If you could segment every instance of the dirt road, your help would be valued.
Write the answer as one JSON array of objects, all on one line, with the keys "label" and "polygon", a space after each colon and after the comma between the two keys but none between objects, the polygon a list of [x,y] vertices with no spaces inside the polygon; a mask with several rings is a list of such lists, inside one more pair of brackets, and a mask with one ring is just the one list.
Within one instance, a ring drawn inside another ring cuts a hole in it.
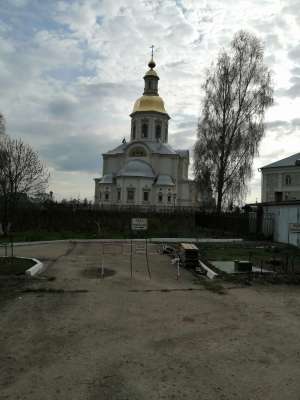
[{"label": "dirt road", "polygon": [[[267,286],[231,289],[224,295],[213,293],[194,283],[194,277],[184,270],[180,280],[176,280],[175,270],[168,257],[159,255],[154,244],[150,248],[151,281],[148,276],[143,248],[136,249],[133,259],[134,279],[130,279],[129,245],[106,246],[104,257],[99,244],[87,242],[29,246],[17,248],[18,255],[36,257],[48,264],[48,271],[43,275],[56,277],[54,281],[38,280],[25,285],[31,291],[15,293],[11,299],[0,302],[0,399],[19,400],[141,400],[146,399],[257,400],[300,400],[300,291],[298,287],[286,286]],[[107,275],[102,281],[97,271],[103,257]]]}]

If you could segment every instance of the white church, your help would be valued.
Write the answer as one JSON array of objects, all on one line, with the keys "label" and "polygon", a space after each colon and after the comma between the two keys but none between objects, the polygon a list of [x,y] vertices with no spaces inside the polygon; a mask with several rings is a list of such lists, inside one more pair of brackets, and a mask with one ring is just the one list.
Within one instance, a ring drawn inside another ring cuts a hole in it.
[{"label": "white church", "polygon": [[159,78],[155,70],[155,63],[152,57],[148,65],[150,69],[146,73],[144,77],[145,84],[143,95],[135,102],[131,115],[131,133],[129,142],[124,142],[119,146],[103,154],[103,177],[95,179],[95,204],[103,207],[108,206],[117,206],[172,207],[199,207],[198,196],[195,183],[188,179],[189,159],[189,150],[175,150],[168,143],[168,124],[170,117],[165,109],[164,102],[158,93],[158,84]]}]

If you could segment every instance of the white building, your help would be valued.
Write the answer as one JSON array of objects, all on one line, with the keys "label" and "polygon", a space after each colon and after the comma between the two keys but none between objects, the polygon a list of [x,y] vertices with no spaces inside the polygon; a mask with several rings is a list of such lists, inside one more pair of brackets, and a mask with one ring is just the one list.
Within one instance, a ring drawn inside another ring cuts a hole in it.
[{"label": "white building", "polygon": [[291,156],[267,165],[261,168],[262,175],[261,196],[262,202],[295,200],[300,200],[300,152]]},{"label": "white building", "polygon": [[154,69],[155,63],[152,58],[148,65],[150,69],[146,73],[144,77],[145,84],[143,95],[135,103],[131,115],[131,127],[130,140],[127,144],[124,139],[122,144],[116,148],[103,154],[103,177],[95,179],[95,204],[100,206],[117,205],[123,206],[134,205],[168,207],[182,206],[197,207],[197,193],[195,183],[188,179],[189,159],[189,150],[174,150],[168,143],[168,124],[170,117],[165,109],[164,102],[158,93],[158,85],[159,77]]},{"label": "white building", "polygon": [[266,234],[270,227],[269,221],[272,221],[272,228],[274,241],[283,243],[292,244],[300,247],[300,152],[291,156],[272,163],[261,168],[262,175],[261,190],[262,202],[255,205],[261,210],[262,227],[262,231]]},{"label": "white building", "polygon": [[272,216],[273,222],[273,240],[277,242],[285,243],[294,245],[300,247],[300,200],[294,201],[286,201],[279,203],[261,203],[263,210],[263,214],[266,215]]}]

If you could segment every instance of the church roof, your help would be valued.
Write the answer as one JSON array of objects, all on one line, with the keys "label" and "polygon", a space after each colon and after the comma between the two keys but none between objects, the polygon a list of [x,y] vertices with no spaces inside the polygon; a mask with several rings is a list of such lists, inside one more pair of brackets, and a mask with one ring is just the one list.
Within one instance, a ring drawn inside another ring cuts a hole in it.
[{"label": "church roof", "polygon": [[119,154],[124,153],[124,152],[127,147],[129,143],[122,143],[122,144],[113,149],[108,151],[105,153],[103,154]]},{"label": "church roof", "polygon": [[117,177],[126,176],[137,177],[141,177],[154,178],[155,176],[154,172],[150,164],[142,160],[138,160],[134,159],[127,162],[125,166],[117,173]]},{"label": "church roof", "polygon": [[162,98],[160,96],[156,95],[143,95],[143,96],[136,100],[132,113],[139,112],[152,111],[167,114],[167,113],[164,106],[164,102]]},{"label": "church roof", "polygon": [[153,69],[151,69],[147,71],[145,75],[146,76],[153,76],[158,77],[158,76],[155,70]]},{"label": "church roof", "polygon": [[161,186],[173,186],[175,185],[171,176],[162,174],[158,176],[156,181],[155,184]]},{"label": "church roof", "polygon": [[113,183],[113,175],[111,174],[106,174],[108,175],[104,175],[99,181],[100,184],[109,184]]},{"label": "church roof", "polygon": [[[153,153],[157,154],[170,155],[177,155],[179,151],[177,149],[176,151],[169,145],[165,143],[159,142],[149,142],[147,141],[142,144],[149,148],[149,150]],[[128,143],[123,143],[114,149],[111,150],[103,154],[110,155],[121,154],[125,152],[129,146],[132,146],[139,143],[137,142],[132,142]]]},{"label": "church roof", "polygon": [[150,148],[153,153],[159,154],[172,155],[176,155],[176,151],[172,149],[173,148],[169,145],[165,143],[159,142],[147,142],[147,146]]},{"label": "church roof", "polygon": [[297,160],[300,160],[300,153],[297,153],[293,155],[275,162],[274,162],[263,167],[260,169],[269,168],[284,167],[295,166]]},{"label": "church roof", "polygon": [[189,150],[175,150],[175,151],[180,157],[184,158],[188,158],[189,156]]}]

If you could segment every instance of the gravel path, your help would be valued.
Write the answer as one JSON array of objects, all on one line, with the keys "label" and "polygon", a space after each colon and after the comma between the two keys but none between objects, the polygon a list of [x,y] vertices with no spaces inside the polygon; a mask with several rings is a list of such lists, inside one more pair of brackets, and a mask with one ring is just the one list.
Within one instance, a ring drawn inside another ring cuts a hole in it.
[{"label": "gravel path", "polygon": [[[57,243],[16,248],[19,255],[35,257],[48,264],[48,269],[43,277],[56,277],[51,281],[44,279],[34,280],[25,285],[26,292],[13,292],[12,297],[5,301],[0,301],[0,399],[19,400],[141,400],[146,399],[257,400],[300,400],[300,291],[298,287],[286,286],[267,286],[231,289],[224,295],[213,293],[194,283],[194,277],[184,270],[180,280],[176,280],[175,270],[168,257],[158,254],[156,245],[149,246],[152,277],[149,281],[142,244],[133,251],[134,279],[130,279],[130,248],[128,244],[106,245],[104,251],[99,243]],[[101,281],[98,270],[103,257],[107,277]]]}]

